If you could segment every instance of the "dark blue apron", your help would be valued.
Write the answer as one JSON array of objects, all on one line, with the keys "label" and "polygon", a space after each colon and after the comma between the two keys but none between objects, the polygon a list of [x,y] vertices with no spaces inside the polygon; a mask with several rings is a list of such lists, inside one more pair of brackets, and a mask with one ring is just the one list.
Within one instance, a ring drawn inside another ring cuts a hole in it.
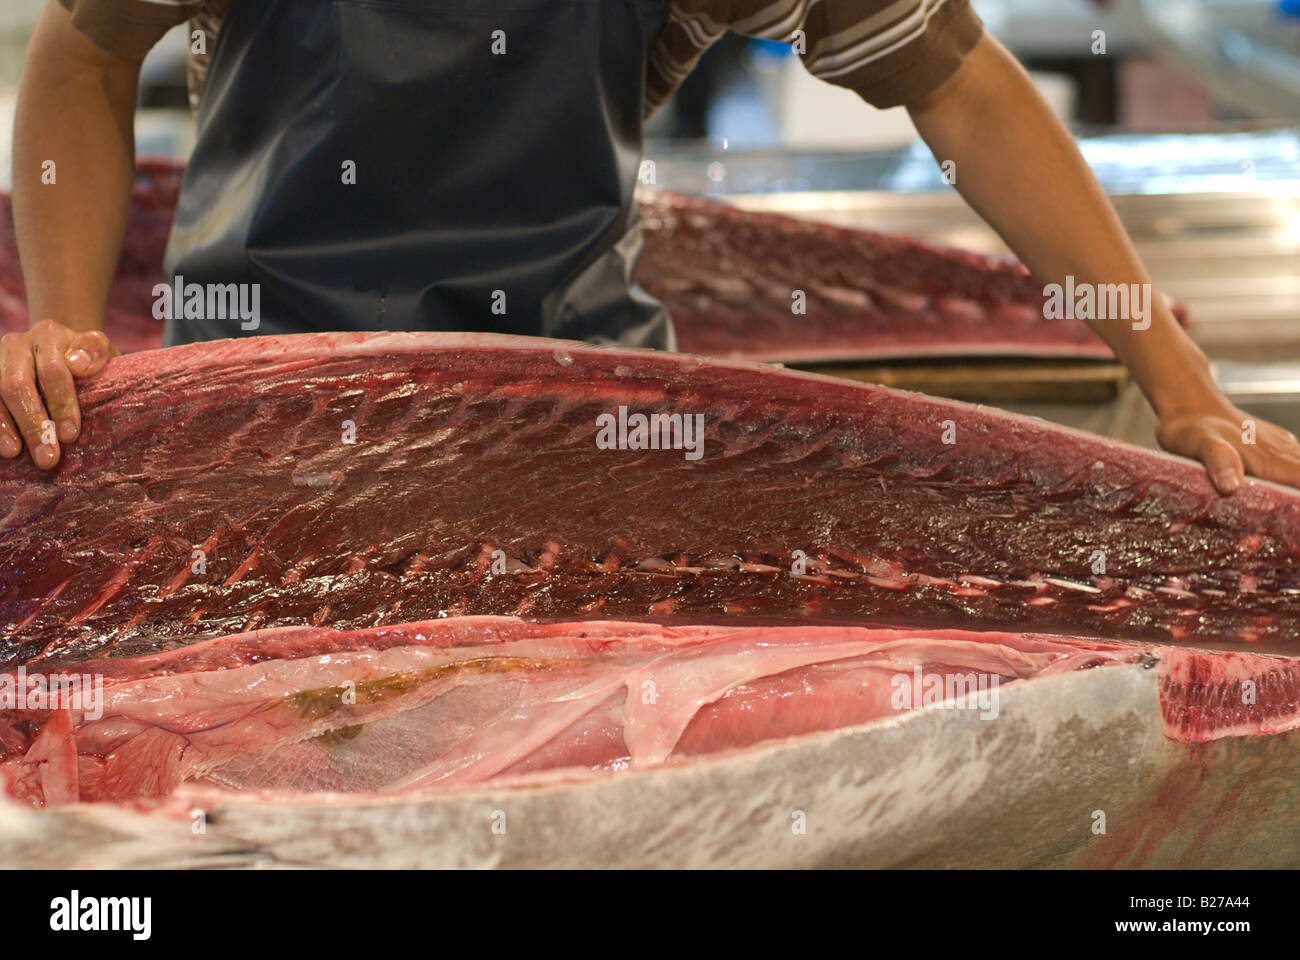
[{"label": "dark blue apron", "polygon": [[664,0],[233,0],[222,24],[199,104],[199,136],[183,184],[165,267],[187,285],[257,284],[260,311],[256,329],[221,310],[188,317],[178,308],[166,324],[165,344],[256,334],[336,330],[472,330],[568,338],[674,349],[671,325],[662,307],[633,282],[640,241],[633,192],[641,156],[641,122],[646,55],[666,16]]}]

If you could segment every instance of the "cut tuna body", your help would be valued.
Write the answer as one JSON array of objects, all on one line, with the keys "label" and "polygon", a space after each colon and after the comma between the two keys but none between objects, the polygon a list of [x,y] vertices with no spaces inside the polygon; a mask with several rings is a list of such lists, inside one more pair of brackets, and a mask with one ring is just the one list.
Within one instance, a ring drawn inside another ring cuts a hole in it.
[{"label": "cut tuna body", "polygon": [[[1264,483],[1221,499],[1196,465],[996,411],[742,363],[478,335],[322,335],[213,343],[162,351],[153,298],[182,172],[173,163],[141,163],[123,255],[108,302],[107,333],[129,355],[83,385],[84,435],[49,476],[25,460],[0,463],[0,785],[11,800],[47,809],[33,826],[0,809],[0,862],[51,865],[209,865],[247,854],[346,866],[654,864],[1170,865],[1287,864],[1300,703],[1300,496]],[[1042,288],[1017,263],[654,193],[642,197],[645,250],[638,277],[671,311],[685,352],[800,362],[979,354],[1109,357],[1107,347],[1079,320],[1044,320]],[[0,330],[28,325],[8,203],[0,217]],[[1070,815],[1043,818],[1080,802],[1111,812],[1114,834],[1079,846]],[[476,823],[505,813],[528,826],[480,842]],[[789,841],[791,808],[837,838]],[[194,847],[194,811],[213,814],[208,857]],[[990,839],[939,848],[933,836]],[[701,796],[736,816],[699,813]]]},{"label": "cut tuna body", "polygon": [[1002,412],[760,365],[488,335],[357,334],[262,338],[195,345],[120,357],[82,388],[84,434],[50,475],[21,459],[0,466],[0,624],[5,634],[0,691],[18,692],[32,675],[62,691],[78,676],[98,701],[0,702],[0,762],[10,794],[37,803],[162,801],[186,782],[221,791],[392,796],[608,774],[678,764],[959,701],[995,720],[1000,688],[1077,670],[1132,665],[1158,670],[1161,723],[1171,739],[1197,741],[1291,730],[1300,712],[1296,574],[1300,494],[1252,480],[1233,498],[1218,497],[1199,466]]}]

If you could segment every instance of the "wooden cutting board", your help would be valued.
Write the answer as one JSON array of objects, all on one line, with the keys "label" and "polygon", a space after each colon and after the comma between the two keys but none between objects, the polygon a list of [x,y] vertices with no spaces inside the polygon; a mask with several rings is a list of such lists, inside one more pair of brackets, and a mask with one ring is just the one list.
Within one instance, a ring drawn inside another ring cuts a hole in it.
[{"label": "wooden cutting board", "polygon": [[880,363],[851,363],[788,365],[792,368],[961,400],[983,403],[1062,403],[1103,404],[1117,399],[1129,376],[1121,363],[1103,361],[964,359],[959,360]]}]

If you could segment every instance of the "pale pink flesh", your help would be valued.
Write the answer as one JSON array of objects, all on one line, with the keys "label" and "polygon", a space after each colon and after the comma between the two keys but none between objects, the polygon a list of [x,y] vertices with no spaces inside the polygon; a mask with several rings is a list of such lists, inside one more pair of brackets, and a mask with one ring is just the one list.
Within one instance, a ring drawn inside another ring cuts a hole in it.
[{"label": "pale pink flesh", "polygon": [[[227,637],[162,654],[95,664],[105,668],[103,715],[93,720],[82,711],[55,712],[24,751],[12,749],[0,769],[11,793],[34,803],[162,798],[186,781],[285,795],[318,792],[395,794],[562,777],[588,771],[646,768],[788,737],[861,724],[926,704],[899,702],[898,691],[924,677],[984,679],[986,688],[1094,666],[1137,661],[1152,650],[1159,659],[1167,733],[1183,739],[1289,730],[1300,721],[1289,660],[1234,654],[1230,685],[1254,677],[1262,691],[1257,705],[1234,710],[1230,726],[1205,722],[1238,687],[1216,692],[1194,682],[1225,657],[1176,649],[1029,634],[881,629],[850,626],[682,627],[614,621],[538,624],[502,617],[466,617],[358,631],[292,628]],[[12,723],[2,731],[7,744],[20,735]]]}]

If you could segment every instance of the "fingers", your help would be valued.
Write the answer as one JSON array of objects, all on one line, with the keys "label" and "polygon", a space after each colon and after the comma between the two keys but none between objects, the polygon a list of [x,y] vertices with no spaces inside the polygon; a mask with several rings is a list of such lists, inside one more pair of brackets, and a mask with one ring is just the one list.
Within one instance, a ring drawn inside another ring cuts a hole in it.
[{"label": "fingers", "polygon": [[1258,426],[1258,443],[1244,451],[1244,458],[1250,473],[1263,479],[1293,486],[1300,486],[1300,444],[1294,435],[1270,423],[1261,422]]},{"label": "fingers", "polygon": [[55,423],[57,440],[63,443],[70,443],[76,439],[80,430],[80,417],[76,397],[76,390],[65,354],[73,334],[68,328],[47,318],[34,325],[30,333],[37,383],[46,410]]},{"label": "fingers", "polygon": [[1157,430],[1157,439],[1163,447],[1171,452],[1200,460],[1205,466],[1211,482],[1221,494],[1231,494],[1241,487],[1244,477],[1244,464],[1237,450],[1221,431],[1227,421],[1211,417],[1189,417],[1159,422]]},{"label": "fingers", "polygon": [[[1197,458],[1204,463],[1212,483],[1224,495],[1240,490],[1247,473],[1265,480],[1300,487],[1300,443],[1294,435],[1266,421],[1257,421],[1243,415],[1241,420],[1215,416],[1183,419],[1159,425],[1158,436],[1163,446],[1173,452]],[[1249,424],[1252,430],[1247,434],[1242,424]]]},{"label": "fingers", "polygon": [[72,374],[78,377],[87,377],[99,372],[111,357],[121,355],[102,331],[92,331],[77,334],[65,348],[65,359]]},{"label": "fingers", "polygon": [[1265,480],[1300,487],[1300,442],[1295,435],[1271,423],[1251,417],[1225,403],[1225,409],[1206,415],[1188,415],[1163,418],[1157,425],[1157,439],[1168,451],[1202,460],[1213,485],[1223,494],[1231,494],[1242,487],[1246,473]]},{"label": "fingers", "polygon": [[25,440],[34,462],[42,469],[50,469],[57,464],[59,457],[56,430],[51,428],[51,421],[38,392],[35,366],[29,334],[6,334],[3,339],[3,360],[0,364],[0,396],[17,431]]},{"label": "fingers", "polygon": [[21,454],[23,447],[20,435],[3,403],[0,401],[0,457],[7,459],[13,459]]},{"label": "fingers", "polygon": [[4,374],[4,361],[10,354],[29,349],[26,335],[10,333],[0,338],[0,455],[7,459],[11,459],[21,454],[23,446],[21,436],[14,419],[7,408],[8,400],[6,394],[12,392],[17,397],[17,383],[11,391],[9,380]]},{"label": "fingers", "polygon": [[65,327],[46,321],[47,327],[40,323],[32,331],[36,344],[36,366],[39,383],[47,408],[57,424],[57,436],[62,443],[70,443],[79,436],[81,425],[73,377],[87,377],[99,372],[112,356],[120,355],[102,331],[90,331],[74,335]]},{"label": "fingers", "polygon": [[26,333],[5,335],[0,346],[0,456],[12,458],[20,455],[25,442],[36,465],[44,470],[54,467],[60,460],[60,444],[75,442],[81,431],[81,415],[76,396],[75,377],[87,377],[99,372],[112,357],[120,354],[101,331],[77,333],[51,319],[36,324]]},{"label": "fingers", "polygon": [[1240,488],[1244,479],[1244,465],[1241,456],[1230,442],[1208,433],[1203,439],[1197,456],[1205,465],[1211,479],[1217,489],[1225,495],[1233,493]]},{"label": "fingers", "polygon": [[76,439],[80,430],[80,419],[76,396],[76,387],[62,351],[57,349],[57,341],[37,340],[33,346],[34,365],[39,389],[50,417],[55,422],[57,439],[62,443],[70,443]]}]

